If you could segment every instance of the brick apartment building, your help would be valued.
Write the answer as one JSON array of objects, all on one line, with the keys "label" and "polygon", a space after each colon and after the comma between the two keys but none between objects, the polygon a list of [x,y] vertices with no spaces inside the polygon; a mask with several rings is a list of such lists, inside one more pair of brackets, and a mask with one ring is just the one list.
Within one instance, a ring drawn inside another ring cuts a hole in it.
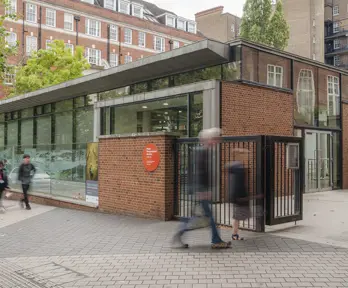
[{"label": "brick apartment building", "polygon": [[[15,65],[25,62],[26,57],[38,49],[46,49],[48,44],[53,40],[58,39],[64,40],[66,46],[74,50],[75,45],[84,46],[87,59],[92,66],[90,71],[86,71],[86,74],[102,69],[108,68],[131,62],[144,57],[178,48],[202,39],[197,33],[196,22],[183,18],[171,12],[160,8],[153,4],[140,0],[131,1],[123,0],[10,0],[11,8],[19,17],[17,21],[6,20],[5,27],[10,34],[7,39],[9,44],[19,42],[18,56],[9,59],[9,63]],[[13,73],[8,73],[4,84],[12,85]],[[4,12],[1,7],[0,14]]]},{"label": "brick apartment building", "polygon": [[203,34],[207,38],[216,40],[221,42],[225,42],[230,41],[237,38],[239,35],[241,20],[242,19],[230,13],[223,12],[224,8],[223,6],[219,6],[213,8],[196,13],[195,16],[198,31]]}]

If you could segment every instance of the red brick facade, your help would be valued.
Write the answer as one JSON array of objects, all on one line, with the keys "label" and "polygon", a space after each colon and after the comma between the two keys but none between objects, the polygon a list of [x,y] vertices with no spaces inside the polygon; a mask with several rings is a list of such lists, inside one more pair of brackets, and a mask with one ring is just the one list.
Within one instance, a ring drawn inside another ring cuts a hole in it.
[{"label": "red brick facade", "polygon": [[[174,173],[174,156],[172,142],[174,138],[170,136],[162,135],[161,136],[141,137],[108,138],[100,139],[99,146],[99,209],[104,212],[118,213],[148,218],[152,218],[164,220],[169,220],[173,218]],[[158,168],[153,172],[147,172],[142,162],[142,154],[146,145],[152,143],[156,145],[160,154],[160,163]]]}]

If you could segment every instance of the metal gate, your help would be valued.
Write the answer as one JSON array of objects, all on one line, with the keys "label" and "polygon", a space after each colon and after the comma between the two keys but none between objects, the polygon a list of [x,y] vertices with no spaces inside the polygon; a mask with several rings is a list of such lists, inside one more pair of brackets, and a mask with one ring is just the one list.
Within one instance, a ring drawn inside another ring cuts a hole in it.
[{"label": "metal gate", "polygon": [[268,171],[265,176],[266,206],[266,225],[275,225],[290,222],[298,221],[303,219],[303,195],[305,178],[304,177],[304,159],[303,142],[301,138],[291,137],[286,137],[266,136],[266,153],[265,170]]},{"label": "metal gate", "polygon": [[[228,177],[226,165],[232,161],[236,160],[236,150],[243,149],[245,152],[242,160],[247,171],[247,181],[250,200],[251,218],[240,223],[240,228],[260,232],[265,230],[265,224],[273,225],[302,219],[302,193],[303,189],[302,166],[300,159],[302,152],[302,139],[289,137],[249,136],[241,137],[224,137],[219,145],[209,151],[209,155],[212,168],[211,173],[212,208],[214,218],[219,225],[232,226],[233,206],[227,199],[227,181]],[[176,139],[174,146],[175,160],[175,172],[174,215],[178,217],[191,217],[199,203],[194,193],[190,193],[189,176],[196,170],[193,150],[200,146],[199,140],[195,138]]]}]

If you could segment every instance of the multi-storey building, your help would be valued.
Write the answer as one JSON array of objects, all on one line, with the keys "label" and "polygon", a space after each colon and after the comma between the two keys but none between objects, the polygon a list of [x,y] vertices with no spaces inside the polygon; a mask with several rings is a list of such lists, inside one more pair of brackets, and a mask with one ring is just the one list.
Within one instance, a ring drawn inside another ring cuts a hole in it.
[{"label": "multi-storey building", "polygon": [[347,69],[348,67],[348,43],[347,39],[348,31],[348,0],[325,0],[325,59],[326,63]]},{"label": "multi-storey building", "polygon": [[208,38],[223,42],[226,42],[234,39],[239,36],[239,29],[241,22],[241,18],[238,17],[229,13],[223,13],[224,8],[222,5],[217,7],[213,8],[196,13],[195,16],[198,31]]},{"label": "multi-storey building", "polygon": [[[76,45],[83,46],[88,60],[91,65],[91,71],[107,68],[134,61],[141,58],[180,47],[202,39],[196,32],[196,22],[180,17],[174,13],[160,8],[153,4],[140,0],[129,1],[125,0],[10,0],[10,9],[19,16],[19,20],[6,20],[5,27],[9,33],[7,40],[9,45],[19,43],[18,56],[9,59],[9,63],[15,65],[19,63],[25,63],[26,58],[34,51],[47,48],[49,43],[57,38],[63,40],[73,52]],[[11,84],[14,75],[9,73],[4,83]]]},{"label": "multi-storey building", "polygon": [[290,29],[290,37],[288,46],[285,50],[298,55],[322,62],[324,62],[324,0],[282,0],[283,4],[284,14]]}]

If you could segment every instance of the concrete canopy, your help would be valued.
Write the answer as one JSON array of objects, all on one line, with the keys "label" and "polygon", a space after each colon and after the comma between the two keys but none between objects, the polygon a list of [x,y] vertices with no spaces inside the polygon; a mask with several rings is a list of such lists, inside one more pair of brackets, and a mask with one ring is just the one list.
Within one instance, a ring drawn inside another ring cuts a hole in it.
[{"label": "concrete canopy", "polygon": [[187,71],[228,62],[229,58],[229,45],[210,40],[204,40],[184,47],[145,58],[131,63],[98,72],[73,80],[8,99],[0,101],[0,113],[13,111],[63,100],[70,99],[76,97],[114,89],[149,80]]}]

